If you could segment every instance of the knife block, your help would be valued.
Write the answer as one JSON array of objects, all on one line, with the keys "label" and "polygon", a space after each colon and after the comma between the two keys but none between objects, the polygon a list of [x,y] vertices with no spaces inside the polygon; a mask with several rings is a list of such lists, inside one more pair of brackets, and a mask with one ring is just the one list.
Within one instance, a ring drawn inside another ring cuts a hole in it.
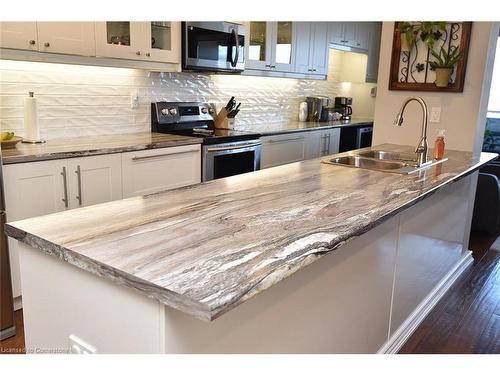
[{"label": "knife block", "polygon": [[232,129],[232,128],[234,124],[234,118],[229,118],[227,117],[229,113],[226,109],[225,107],[220,110],[220,111],[217,116],[214,123],[216,129],[217,128]]}]

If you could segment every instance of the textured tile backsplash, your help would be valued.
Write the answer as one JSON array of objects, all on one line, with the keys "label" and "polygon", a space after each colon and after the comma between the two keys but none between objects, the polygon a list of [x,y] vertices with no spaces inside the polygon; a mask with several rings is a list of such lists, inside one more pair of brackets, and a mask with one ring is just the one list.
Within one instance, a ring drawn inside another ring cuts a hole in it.
[{"label": "textured tile backsplash", "polygon": [[[269,123],[297,120],[298,103],[307,95],[353,96],[355,115],[373,117],[373,99],[368,95],[372,85],[323,81],[190,73],[153,73],[141,70],[12,61],[0,61],[0,124],[2,130],[11,130],[23,136],[23,98],[32,90],[38,99],[38,110],[42,136],[47,139],[65,137],[145,131],[150,131],[150,103],[158,100],[177,101],[208,101],[222,107],[233,94],[242,103],[235,127],[241,129],[264,126]],[[130,96],[133,91],[137,91],[139,96],[139,107],[132,110]],[[330,71],[334,72],[336,65],[330,63]]]}]

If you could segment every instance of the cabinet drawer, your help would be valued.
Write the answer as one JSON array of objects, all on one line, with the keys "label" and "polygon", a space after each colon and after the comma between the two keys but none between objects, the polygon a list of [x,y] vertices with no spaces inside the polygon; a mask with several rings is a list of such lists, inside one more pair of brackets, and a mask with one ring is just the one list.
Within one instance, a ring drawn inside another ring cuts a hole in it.
[{"label": "cabinet drawer", "polygon": [[303,160],[305,159],[306,138],[307,134],[303,133],[296,133],[290,134],[264,137],[261,138],[262,142],[261,168],[266,168]]},{"label": "cabinet drawer", "polygon": [[135,196],[149,194],[178,187],[185,186],[201,182],[201,145],[189,145],[176,147],[125,153],[122,154],[123,194],[124,198]]}]

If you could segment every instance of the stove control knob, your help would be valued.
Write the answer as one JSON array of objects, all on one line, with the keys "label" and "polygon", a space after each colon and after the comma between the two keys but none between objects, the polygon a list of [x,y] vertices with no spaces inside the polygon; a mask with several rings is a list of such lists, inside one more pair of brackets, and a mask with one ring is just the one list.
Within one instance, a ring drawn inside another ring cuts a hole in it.
[{"label": "stove control knob", "polygon": [[177,109],[175,108],[170,108],[169,110],[169,114],[173,116],[177,115]]},{"label": "stove control knob", "polygon": [[208,113],[208,109],[205,107],[201,107],[201,113],[203,114],[207,114]]},{"label": "stove control knob", "polygon": [[161,114],[164,115],[168,115],[169,113],[168,109],[165,108],[161,110]]},{"label": "stove control knob", "polygon": [[211,107],[210,106],[208,110],[209,114],[213,115],[215,112],[214,108]]}]

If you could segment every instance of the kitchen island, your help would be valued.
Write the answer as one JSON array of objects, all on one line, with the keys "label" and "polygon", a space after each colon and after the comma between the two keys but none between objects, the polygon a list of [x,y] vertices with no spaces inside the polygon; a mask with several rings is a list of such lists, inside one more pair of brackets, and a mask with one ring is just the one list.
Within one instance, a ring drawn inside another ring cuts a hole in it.
[{"label": "kitchen island", "polygon": [[[6,226],[7,234],[21,242],[21,272],[27,348],[68,348],[68,335],[75,335],[101,352],[154,352],[158,353],[247,352],[331,353],[340,352],[391,352],[400,344],[461,272],[472,262],[466,246],[477,169],[498,155],[484,153],[478,158],[466,152],[448,151],[448,161],[410,175],[381,172],[323,164],[317,159],[287,165],[160,193],[92,206],[12,223]],[[411,147],[381,145],[382,149],[409,152]]]}]

